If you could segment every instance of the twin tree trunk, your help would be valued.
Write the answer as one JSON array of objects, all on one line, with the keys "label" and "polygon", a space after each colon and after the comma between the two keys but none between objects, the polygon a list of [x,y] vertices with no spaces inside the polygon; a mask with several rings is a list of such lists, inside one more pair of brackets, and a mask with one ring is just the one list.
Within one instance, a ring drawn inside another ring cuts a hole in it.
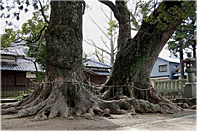
[{"label": "twin tree trunk", "polygon": [[[82,20],[83,6],[84,2],[80,1],[51,1],[51,10],[50,23],[46,33],[46,40],[47,44],[46,49],[47,54],[46,65],[46,76],[45,81],[40,87],[36,89],[32,95],[12,105],[6,106],[2,106],[1,114],[18,113],[15,117],[22,117],[35,115],[35,120],[42,120],[59,116],[69,118],[69,116],[83,116],[91,120],[95,113],[101,114],[105,115],[105,111],[118,114],[130,112],[133,110],[139,112],[156,112],[173,113],[181,110],[171,103],[163,103],[163,98],[158,95],[153,89],[145,93],[139,90],[135,90],[136,97],[142,99],[147,99],[152,102],[156,103],[161,102],[158,104],[153,104],[147,101],[140,100],[131,98],[114,101],[105,101],[91,94],[90,91],[86,90],[83,84],[79,84],[84,80],[82,73]],[[133,84],[139,88],[144,89],[151,87],[150,78],[150,73],[154,63],[159,53],[171,35],[174,31],[175,27],[179,25],[181,21],[176,19],[168,24],[167,31],[160,30],[159,31],[157,21],[155,25],[148,22],[143,22],[140,30],[133,40],[130,37],[130,21],[127,8],[124,10],[126,6],[122,6],[124,1],[116,1],[117,7],[114,11],[114,15],[118,8],[121,14],[116,14],[116,18],[119,18],[119,27],[120,25],[118,43],[119,50],[116,59],[111,77],[107,83],[107,85],[118,85]],[[178,2],[166,3],[168,9]],[[127,90],[123,91],[127,96],[131,96],[131,92]],[[114,5],[108,3],[108,1],[101,1],[104,3],[110,5],[114,10]],[[155,11],[154,15],[155,19],[160,12]]]},{"label": "twin tree trunk", "polygon": [[48,29],[46,33],[46,41],[47,45],[46,48],[47,55],[46,66],[46,71],[47,81],[51,82],[61,78],[62,79],[66,81],[71,81],[74,77],[79,80],[82,80],[82,26],[82,7],[81,2],[74,2],[68,1],[64,2],[60,1],[52,1],[51,6],[51,10],[50,23]]},{"label": "twin tree trunk", "polygon": [[2,114],[13,113],[18,113],[16,117],[22,117],[34,115],[36,120],[42,120],[55,117],[60,116],[68,118],[70,116],[74,115],[81,116],[81,114],[87,113],[91,108],[93,114],[93,107],[99,110],[95,104],[94,99],[90,93],[80,84],[84,79],[82,73],[82,25],[83,3],[85,2],[79,1],[51,1],[51,14],[48,28],[46,32],[46,50],[47,54],[46,59],[46,77],[44,82],[41,87],[37,88],[31,96],[13,105],[9,109],[2,110]]},{"label": "twin tree trunk", "polygon": [[[116,1],[116,5],[114,5],[108,1],[99,1],[101,2],[109,7],[113,11],[115,16],[119,23],[118,51],[115,62],[113,68],[112,74],[109,81],[105,84],[109,86],[126,85],[130,84],[140,89],[134,88],[134,94],[136,98],[140,99],[144,99],[154,103],[158,103],[162,101],[167,101],[156,93],[155,89],[150,87],[152,87],[150,79],[150,74],[156,60],[160,52],[164,46],[175,30],[176,27],[182,23],[182,19],[178,17],[176,19],[173,15],[173,13],[169,13],[169,10],[175,6],[181,7],[181,2],[168,2],[166,1],[161,3],[160,5],[152,14],[153,19],[159,21],[152,22],[151,20],[143,21],[140,29],[136,36],[131,40],[130,23],[130,16],[127,8],[124,1]],[[106,92],[103,96],[104,99],[112,99],[116,96],[114,96],[114,89],[110,88],[111,91]],[[173,18],[170,22],[165,20],[158,15],[162,13],[161,10],[164,12],[168,12],[168,17]],[[123,95],[130,97],[132,92],[128,92],[129,88],[124,88]],[[161,23],[165,24],[166,28],[159,27]],[[102,90],[104,92],[107,88],[104,87]],[[150,89],[151,90],[138,90],[141,89]],[[164,6],[166,7],[164,10]]]}]

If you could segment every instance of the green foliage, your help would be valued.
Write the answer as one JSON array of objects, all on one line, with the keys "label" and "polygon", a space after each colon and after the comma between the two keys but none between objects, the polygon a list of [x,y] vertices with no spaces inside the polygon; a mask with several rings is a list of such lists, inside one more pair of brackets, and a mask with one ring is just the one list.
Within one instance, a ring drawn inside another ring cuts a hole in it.
[{"label": "green foliage", "polygon": [[[31,47],[30,48],[28,52],[28,56],[33,57],[35,57],[37,62],[42,65],[43,68],[45,68],[45,53],[46,55],[45,49],[46,43],[44,38],[44,34],[46,29],[42,32],[41,37],[36,43],[33,43],[29,41],[34,41],[35,39],[38,35],[43,27],[48,25],[48,24],[44,22],[43,18],[40,11],[36,11],[33,13],[33,17],[30,19],[26,21],[28,22],[23,23],[21,29],[19,29],[15,31],[12,29],[5,29],[5,34],[2,35],[1,39],[2,47],[9,47],[12,41],[13,42],[19,41],[22,39],[27,41],[27,46]],[[49,5],[45,6],[45,10],[49,10],[48,9]],[[47,15],[46,17],[48,17]]]},{"label": "green foliage", "polygon": [[16,31],[12,31],[14,30],[10,28],[9,29],[5,29],[5,31],[6,33],[1,36],[1,47],[4,47],[5,48],[10,46],[11,44],[11,42],[13,42],[17,40],[17,36],[15,35],[17,35]]},{"label": "green foliage", "polygon": [[46,51],[46,42],[44,41],[40,41],[38,42],[39,46],[38,50],[35,55],[37,57],[35,57],[37,62],[42,65],[42,68],[45,69],[45,65]]},{"label": "green foliage", "polygon": [[20,91],[18,92],[19,96],[22,96],[26,93],[24,91]]},{"label": "green foliage", "polygon": [[[196,12],[193,12],[188,19],[183,22],[180,26],[178,26],[174,34],[173,34],[171,38],[168,42],[168,47],[167,47],[168,49],[171,53],[172,54],[176,56],[177,56],[177,52],[178,54],[180,51],[181,50],[186,50],[195,43],[192,40],[195,35],[196,25],[195,27],[196,18],[194,14]],[[180,46],[179,42],[181,39],[183,42]]]},{"label": "green foliage", "polygon": [[[162,31],[166,31],[168,29],[168,25],[173,22],[174,19],[182,19],[184,20],[188,18],[186,17],[193,16],[195,12],[195,2],[189,1],[181,1],[177,3],[177,6],[175,6],[172,8],[168,8],[165,2],[161,2],[158,7],[157,12],[152,12],[150,16],[146,15],[148,14],[147,11],[148,11],[147,6],[145,6],[141,9],[146,11],[146,13],[144,13],[144,21],[154,25],[155,24],[157,24],[157,29],[161,30]],[[179,4],[181,4],[182,7],[180,8]]]},{"label": "green foliage", "polygon": [[107,28],[108,32],[109,37],[110,36],[115,36],[113,35],[117,34],[116,29],[118,26],[118,24],[116,20],[111,20],[107,23],[109,24],[109,28]]},{"label": "green foliage", "polygon": [[[82,59],[82,63],[85,62],[87,59],[87,54],[84,54],[83,58]],[[82,65],[83,65],[84,64],[82,64]]]},{"label": "green foliage", "polygon": [[150,8],[151,9],[153,4],[151,4],[152,2],[152,0],[147,1],[149,2],[144,1],[140,1],[142,0],[138,1],[136,6],[139,6],[141,8],[141,12],[145,18],[147,17],[150,12]]}]

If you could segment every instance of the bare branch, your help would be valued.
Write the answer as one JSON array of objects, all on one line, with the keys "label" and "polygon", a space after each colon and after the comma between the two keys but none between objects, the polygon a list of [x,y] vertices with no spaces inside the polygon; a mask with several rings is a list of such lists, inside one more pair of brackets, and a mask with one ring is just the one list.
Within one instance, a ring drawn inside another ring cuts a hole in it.
[{"label": "bare branch", "polygon": [[91,43],[85,40],[84,41],[88,44],[95,47],[104,52],[108,54],[109,55],[111,54],[107,51],[95,45],[97,44],[93,43],[95,42],[89,39],[89,41],[93,42]]},{"label": "bare branch", "polygon": [[38,35],[33,39],[32,43],[33,43],[37,42],[40,38],[42,34],[42,33],[45,29],[47,26],[45,25],[40,31]]},{"label": "bare branch", "polygon": [[121,15],[117,8],[111,1],[107,0],[97,0],[100,2],[104,4],[110,8],[113,12],[116,19],[120,22],[125,22],[122,20],[124,20]]},{"label": "bare branch", "polygon": [[113,51],[114,53],[117,49],[117,46],[116,46]]},{"label": "bare branch", "polygon": [[114,52],[114,55],[118,54],[116,53],[118,52]]},{"label": "bare branch", "polygon": [[95,48],[95,55],[99,61],[99,62],[103,62],[101,58],[100,60],[99,54],[100,55],[98,51],[97,52],[97,48]]},{"label": "bare branch", "polygon": [[133,16],[134,15],[135,16],[137,12],[137,10],[139,6],[136,4],[134,12]]},{"label": "bare branch", "polygon": [[101,4],[101,9],[104,14],[106,17],[107,19],[108,17],[109,22],[111,20],[105,12],[102,7],[102,6]]},{"label": "bare branch", "polygon": [[37,77],[39,82],[40,82],[39,79],[39,73],[38,75],[39,71],[38,73],[38,67],[35,60],[28,59],[25,57],[23,57],[24,59],[30,61],[34,63],[34,66],[36,70],[36,77]]},{"label": "bare branch", "polygon": [[43,17],[45,21],[45,22],[49,24],[49,22],[46,17],[44,13],[44,8],[41,3],[40,0],[37,1],[39,2],[41,9],[40,10]]},{"label": "bare branch", "polygon": [[107,45],[105,41],[104,41],[102,37],[101,38],[101,39],[103,43],[108,50],[110,50],[110,49]]},{"label": "bare branch", "polygon": [[88,15],[89,17],[93,22],[99,29],[105,36],[106,37],[110,40],[110,39],[107,34],[103,31],[97,23],[92,19],[90,15]]}]

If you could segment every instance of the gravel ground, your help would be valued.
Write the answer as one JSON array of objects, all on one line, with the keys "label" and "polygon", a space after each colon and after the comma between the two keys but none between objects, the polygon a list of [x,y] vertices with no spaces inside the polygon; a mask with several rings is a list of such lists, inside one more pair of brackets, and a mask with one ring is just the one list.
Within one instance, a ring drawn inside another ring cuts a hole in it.
[{"label": "gravel ground", "polygon": [[133,116],[125,115],[111,115],[115,118],[114,119],[110,119],[102,117],[95,117],[94,120],[88,120],[82,117],[77,117],[73,119],[75,120],[70,120],[63,118],[58,118],[41,121],[32,121],[32,117],[23,118],[15,119],[8,119],[13,115],[2,115],[1,118],[1,129],[4,130],[113,130],[122,127],[130,126],[131,127],[135,125],[153,122],[159,120],[165,120],[194,114],[197,112],[194,110],[185,110],[183,111],[178,113],[172,114],[168,114],[150,113],[131,115]]}]

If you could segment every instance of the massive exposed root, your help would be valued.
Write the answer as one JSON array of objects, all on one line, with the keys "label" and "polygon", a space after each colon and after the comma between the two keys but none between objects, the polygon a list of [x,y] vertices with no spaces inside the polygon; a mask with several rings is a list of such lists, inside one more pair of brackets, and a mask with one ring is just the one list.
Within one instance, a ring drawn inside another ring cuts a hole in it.
[{"label": "massive exposed root", "polygon": [[181,110],[175,105],[171,103],[163,103],[153,104],[148,101],[132,98],[125,97],[124,99],[114,100],[109,101],[103,100],[94,95],[85,88],[82,84],[64,83],[58,83],[52,88],[47,84],[42,86],[42,88],[37,89],[34,93],[27,98],[17,103],[12,105],[8,108],[2,108],[2,114],[17,113],[15,117],[35,116],[34,120],[43,120],[58,117],[63,117],[71,119],[75,116],[82,116],[88,119],[93,119],[94,115],[103,115],[107,109],[112,114],[123,114],[128,113],[135,114],[135,112],[151,112],[156,113],[154,112],[167,113],[173,113]]}]

